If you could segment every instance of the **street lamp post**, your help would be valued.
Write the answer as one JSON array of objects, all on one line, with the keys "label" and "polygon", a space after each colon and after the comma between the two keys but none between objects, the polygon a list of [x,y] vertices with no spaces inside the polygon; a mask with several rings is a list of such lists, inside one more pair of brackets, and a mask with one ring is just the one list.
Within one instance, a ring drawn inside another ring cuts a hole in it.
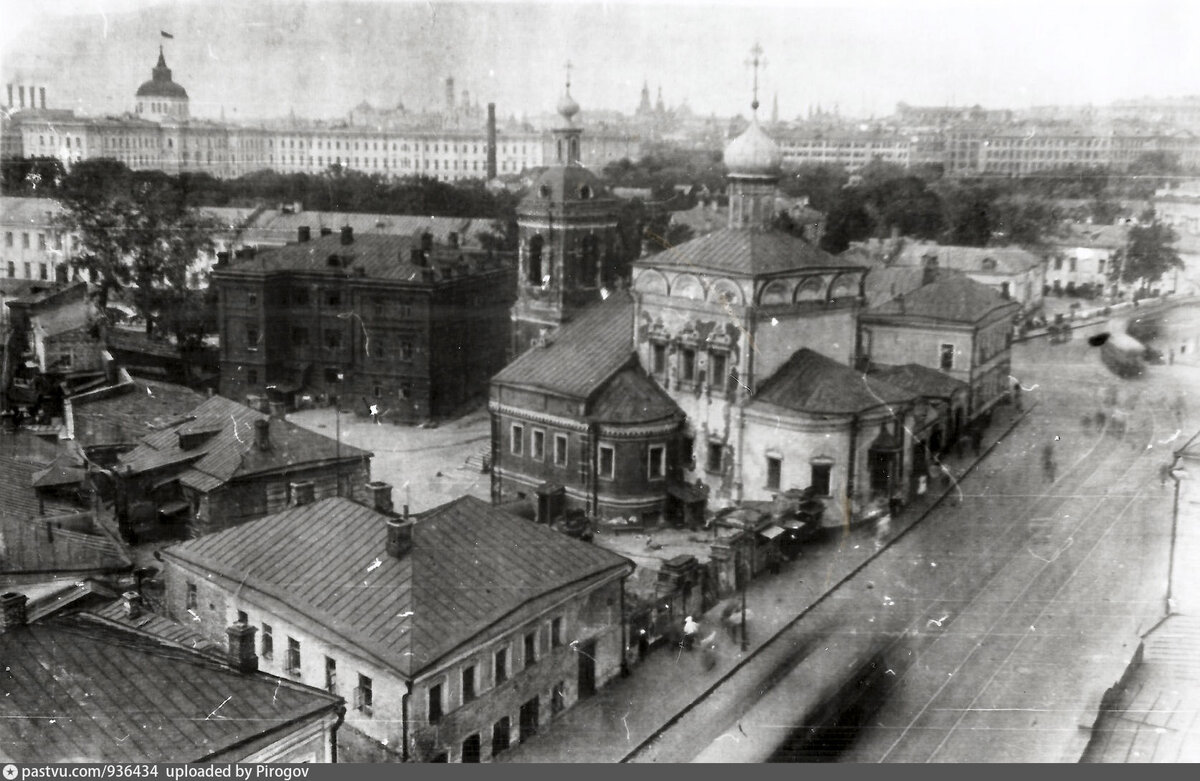
[{"label": "street lamp post", "polygon": [[1174,489],[1171,537],[1168,570],[1166,597],[1166,613],[1169,617],[1175,613],[1174,607],[1173,576],[1174,571],[1181,482],[1188,477],[1187,470],[1181,466],[1177,457],[1175,465],[1171,469],[1169,473],[1174,483]]},{"label": "street lamp post", "polygon": [[745,540],[743,540],[738,558],[740,574],[741,586],[741,651],[745,652],[748,648],[748,637],[746,619],[746,597],[748,574],[745,570],[745,564],[744,560],[747,553]]}]

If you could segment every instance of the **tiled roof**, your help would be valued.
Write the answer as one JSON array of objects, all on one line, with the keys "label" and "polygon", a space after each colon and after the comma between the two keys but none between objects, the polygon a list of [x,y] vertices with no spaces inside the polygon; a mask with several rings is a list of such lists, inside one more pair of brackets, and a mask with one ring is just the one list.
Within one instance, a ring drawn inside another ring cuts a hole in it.
[{"label": "tiled roof", "polygon": [[[407,235],[354,234],[352,244],[343,244],[339,232],[325,236],[315,236],[306,242],[299,242],[259,252],[255,257],[232,261],[229,268],[235,271],[295,271],[331,274],[342,276],[359,273],[358,268],[368,278],[395,281],[422,281],[424,269],[412,263],[410,250],[419,247],[419,241]],[[483,259],[484,253],[477,249],[453,249],[436,245],[428,267],[440,272],[447,267],[458,273],[458,259]],[[339,260],[333,265],[329,264],[333,255]]]},{"label": "tiled roof", "polygon": [[276,599],[409,677],[484,632],[517,625],[528,612],[551,604],[565,588],[590,584],[627,570],[632,563],[612,553],[512,515],[474,497],[462,497],[416,518],[412,550],[398,559],[385,552],[386,516],[344,498],[329,498],[163,550],[166,560],[177,559],[219,574]]},{"label": "tiled roof", "polygon": [[814,414],[850,414],[862,412],[878,407],[912,400],[916,394],[869,376],[804,347],[798,351],[765,382],[754,395],[751,406],[768,404],[799,412]]},{"label": "tiled roof", "polygon": [[593,402],[589,411],[591,416],[599,422],[618,423],[648,423],[666,419],[677,415],[682,417],[683,413],[666,392],[646,375],[639,366],[621,370],[606,383]]},{"label": "tiled roof", "polygon": [[493,383],[539,389],[583,399],[589,397],[606,380],[632,359],[633,351],[633,299],[627,291],[615,291],[606,300],[592,304],[574,320],[560,327],[545,347],[532,347],[513,361],[493,378]]},{"label": "tiled roof", "polygon": [[[371,457],[370,453],[336,441],[219,396],[214,396],[190,411],[188,420],[145,436],[139,445],[119,459],[137,472],[190,462],[191,468],[223,483],[238,477],[294,467],[317,461]],[[186,451],[180,447],[179,432],[204,430],[215,432]],[[270,449],[263,451],[255,446],[255,422],[259,420],[269,420]]]},{"label": "tiled roof", "polygon": [[72,400],[75,438],[85,445],[133,443],[152,432],[176,423],[205,400],[204,395],[180,385],[132,377],[127,387],[112,395],[97,394],[98,398],[84,397]]},{"label": "tiled roof", "polygon": [[945,275],[933,283],[879,305],[863,313],[865,319],[876,315],[933,320],[943,322],[972,324],[979,322],[998,310],[1005,309],[1019,310],[1019,303],[1006,299],[990,287],[961,274]]},{"label": "tiled roof", "polygon": [[80,617],[62,617],[0,633],[0,658],[4,659],[0,687],[0,756],[22,763],[77,762],[174,763],[201,761],[234,749],[282,727],[336,708],[341,700],[323,692],[265,674],[245,675],[203,656],[115,627],[107,627]]},{"label": "tiled roof", "polygon": [[[988,273],[1002,275],[1010,275],[1022,273],[1042,265],[1042,260],[1031,252],[1017,247],[976,247],[914,242],[906,242],[892,262],[901,265],[923,265],[925,256],[936,256],[939,268],[953,269],[970,273]],[[994,269],[987,268],[989,261],[994,261]]]},{"label": "tiled roof", "polygon": [[831,255],[801,239],[779,231],[770,231],[722,228],[638,261],[638,265],[650,267],[682,267],[747,275],[762,275],[801,269],[843,269],[862,268],[860,264]]},{"label": "tiled roof", "polygon": [[910,362],[904,365],[873,371],[870,376],[925,397],[933,398],[948,399],[955,393],[968,387],[965,382],[935,369]]}]

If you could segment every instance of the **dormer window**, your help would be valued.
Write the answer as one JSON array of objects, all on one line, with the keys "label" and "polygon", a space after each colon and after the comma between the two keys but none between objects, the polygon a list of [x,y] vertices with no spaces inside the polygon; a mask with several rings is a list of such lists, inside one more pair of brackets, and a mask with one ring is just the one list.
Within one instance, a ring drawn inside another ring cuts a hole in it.
[{"label": "dormer window", "polygon": [[336,268],[340,266],[340,260],[336,254],[331,254],[327,259],[327,266]]},{"label": "dormer window", "polygon": [[593,192],[589,185],[582,185],[579,189],[579,195],[580,199],[587,200],[592,198]]},{"label": "dormer window", "polygon": [[541,198],[549,199],[552,195],[552,191],[549,185],[544,184],[539,187],[539,194]]}]

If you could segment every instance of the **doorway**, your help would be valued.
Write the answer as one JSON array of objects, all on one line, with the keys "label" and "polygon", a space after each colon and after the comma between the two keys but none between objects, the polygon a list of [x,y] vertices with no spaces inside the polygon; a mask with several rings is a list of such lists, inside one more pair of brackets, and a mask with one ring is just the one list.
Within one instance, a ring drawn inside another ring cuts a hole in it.
[{"label": "doorway", "polygon": [[596,692],[596,674],[595,659],[597,642],[594,638],[583,643],[579,644],[577,653],[578,661],[578,695],[580,699],[590,696]]},{"label": "doorway", "polygon": [[539,698],[535,697],[521,706],[519,716],[519,741],[524,742],[535,735],[538,729],[539,713]]}]

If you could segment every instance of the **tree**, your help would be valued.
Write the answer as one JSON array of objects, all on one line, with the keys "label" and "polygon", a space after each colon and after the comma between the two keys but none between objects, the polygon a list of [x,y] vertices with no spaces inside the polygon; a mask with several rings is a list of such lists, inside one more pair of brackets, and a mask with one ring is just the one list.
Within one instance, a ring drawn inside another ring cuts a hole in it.
[{"label": "tree", "polygon": [[1167,273],[1175,269],[1182,269],[1184,265],[1173,245],[1178,238],[1170,226],[1158,221],[1153,210],[1149,209],[1141,217],[1140,224],[1130,228],[1126,245],[1120,251],[1119,257],[1110,276],[1115,281],[1132,285],[1137,284],[1144,290],[1161,279]]},{"label": "tree", "polygon": [[873,224],[871,216],[867,209],[864,197],[859,188],[847,188],[840,193],[828,213],[825,232],[821,239],[820,248],[832,254],[841,253],[849,247],[850,242],[863,240],[871,235]]},{"label": "tree", "polygon": [[0,167],[0,191],[9,196],[40,197],[52,197],[57,191],[65,174],[65,168],[59,159],[52,157],[35,157],[31,158],[6,159]]}]

